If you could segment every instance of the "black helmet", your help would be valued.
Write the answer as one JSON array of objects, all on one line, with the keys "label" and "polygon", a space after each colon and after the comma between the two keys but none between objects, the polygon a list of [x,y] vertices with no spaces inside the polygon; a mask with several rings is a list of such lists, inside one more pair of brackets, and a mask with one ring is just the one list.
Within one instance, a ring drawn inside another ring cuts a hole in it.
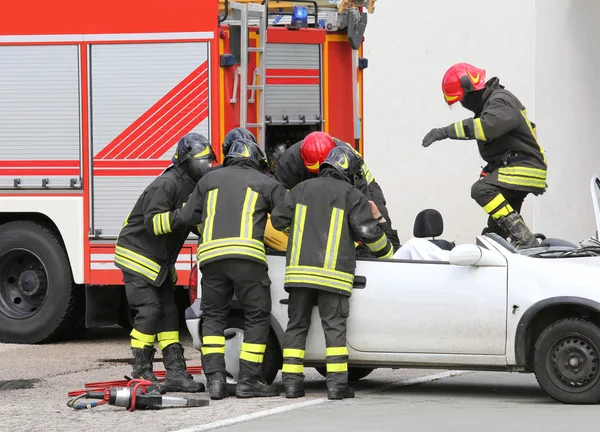
[{"label": "black helmet", "polygon": [[333,148],[319,168],[319,173],[329,168],[335,169],[345,180],[354,185],[356,176],[360,173],[361,167],[360,161],[349,146],[342,146]]},{"label": "black helmet", "polygon": [[248,139],[239,139],[233,142],[227,155],[224,160],[224,165],[226,166],[230,164],[232,159],[237,158],[242,158],[247,159],[256,163],[261,171],[266,169],[268,165],[267,159],[262,150],[252,141]]},{"label": "black helmet", "polygon": [[202,135],[195,133],[189,133],[181,138],[178,142],[176,152],[172,159],[172,163],[176,166],[182,166],[188,175],[195,181],[199,181],[201,177],[209,171],[212,165],[216,160],[216,157],[208,140]]},{"label": "black helmet", "polygon": [[223,157],[226,157],[229,153],[232,144],[236,141],[240,139],[245,139],[250,140],[255,143],[257,143],[256,139],[252,133],[248,129],[239,127],[233,129],[226,135],[222,144],[222,151]]},{"label": "black helmet", "polygon": [[279,159],[287,149],[287,145],[281,143],[274,146],[270,151],[268,155],[269,165],[270,170],[273,174],[275,172],[277,167],[277,163]]}]

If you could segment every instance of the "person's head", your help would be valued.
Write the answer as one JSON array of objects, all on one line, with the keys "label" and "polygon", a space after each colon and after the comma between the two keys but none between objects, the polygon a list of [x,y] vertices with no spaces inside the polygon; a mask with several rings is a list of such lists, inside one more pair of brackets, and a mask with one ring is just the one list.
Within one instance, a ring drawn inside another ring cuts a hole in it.
[{"label": "person's head", "polygon": [[255,137],[248,129],[239,127],[233,129],[228,132],[223,141],[222,146],[222,154],[224,159],[228,155],[232,144],[236,141],[240,139],[246,139],[251,141],[257,144],[257,141]]},{"label": "person's head", "polygon": [[361,165],[360,161],[350,147],[346,146],[340,146],[332,149],[324,161],[320,166],[319,171],[320,175],[326,175],[332,173],[351,184],[354,185],[356,176],[357,176],[361,169]]},{"label": "person's head", "polygon": [[228,153],[224,160],[224,166],[229,166],[236,163],[240,163],[247,164],[260,171],[265,171],[268,166],[268,161],[262,150],[251,140],[242,138],[233,142],[231,145]]},{"label": "person's head", "polygon": [[177,144],[177,148],[172,160],[173,165],[181,167],[191,179],[197,182],[207,173],[216,161],[216,157],[209,141],[202,135],[195,133],[189,133],[180,138]]},{"label": "person's head", "polygon": [[483,104],[482,97],[485,86],[486,78],[486,71],[476,67],[467,63],[457,63],[448,69],[442,80],[442,89],[446,103],[450,106],[459,101],[463,107],[472,111],[477,112],[481,111]]},{"label": "person's head", "polygon": [[301,145],[301,157],[306,168],[310,172],[315,174],[319,172],[319,167],[325,160],[332,149],[336,147],[332,137],[324,132],[313,132],[305,137]]},{"label": "person's head", "polygon": [[280,143],[271,148],[268,153],[269,167],[271,173],[275,173],[277,168],[277,163],[282,154],[287,150],[287,145]]}]

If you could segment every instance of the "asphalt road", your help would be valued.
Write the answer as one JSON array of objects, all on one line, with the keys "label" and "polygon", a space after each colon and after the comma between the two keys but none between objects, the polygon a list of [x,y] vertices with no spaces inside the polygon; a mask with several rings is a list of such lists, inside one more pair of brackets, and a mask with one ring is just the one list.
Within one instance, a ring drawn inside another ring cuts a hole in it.
[{"label": "asphalt road", "polygon": [[600,409],[596,406],[576,406],[559,404],[548,397],[539,387],[533,375],[498,373],[478,373],[464,374],[418,385],[404,386],[392,383],[376,391],[360,394],[354,400],[332,401],[222,428],[218,432],[258,432],[282,430],[297,432],[310,432],[334,430],[347,432],[356,431],[427,431],[494,432],[520,431],[535,432],[564,431],[579,428],[595,430],[600,422]]},{"label": "asphalt road", "polygon": [[[307,404],[316,407],[325,402],[326,392],[325,379],[311,368],[307,368],[307,396],[301,400],[287,400],[283,397],[242,400],[231,397],[222,401],[211,401],[208,407],[127,412],[124,408],[104,405],[88,410],[76,411],[66,406],[67,392],[84,388],[84,383],[111,380],[120,380],[131,371],[128,333],[119,328],[92,330],[81,339],[65,343],[32,346],[0,344],[0,431],[21,432],[40,431],[49,432],[70,430],[101,431],[176,431],[184,429],[208,429],[275,412],[298,408]],[[389,385],[395,385],[444,371],[418,370],[377,370],[357,386],[359,397],[379,391]],[[200,355],[191,346],[191,338],[181,335],[188,366],[200,366]],[[2,390],[2,380],[35,380],[32,388],[17,390]],[[158,352],[154,370],[165,370]],[[193,396],[208,399],[207,393],[200,393]],[[204,383],[206,379],[201,375],[195,378]]]}]

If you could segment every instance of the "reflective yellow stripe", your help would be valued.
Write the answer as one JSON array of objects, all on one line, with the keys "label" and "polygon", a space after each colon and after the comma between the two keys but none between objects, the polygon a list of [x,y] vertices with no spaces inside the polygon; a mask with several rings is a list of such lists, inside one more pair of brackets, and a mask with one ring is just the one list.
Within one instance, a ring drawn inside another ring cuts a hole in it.
[{"label": "reflective yellow stripe", "polygon": [[255,249],[260,252],[265,252],[264,243],[258,240],[252,239],[245,239],[237,237],[232,237],[230,238],[222,238],[222,239],[205,242],[198,247],[198,253],[202,253],[211,251],[220,247],[228,246],[247,247]]},{"label": "reflective yellow stripe", "polygon": [[346,363],[328,363],[327,366],[327,372],[334,372],[332,373],[339,372],[347,372],[348,368]]},{"label": "reflective yellow stripe", "polygon": [[369,185],[374,179],[374,178],[369,169],[364,161],[363,162],[362,167],[363,175],[364,175],[367,182]]},{"label": "reflective yellow stripe", "polygon": [[312,274],[329,278],[338,279],[352,284],[354,280],[354,275],[350,273],[347,273],[331,269],[323,269],[318,267],[304,266],[287,266],[286,269],[286,274]]},{"label": "reflective yellow stripe", "polygon": [[137,264],[133,262],[126,258],[122,257],[115,253],[114,262],[137,273],[142,275],[153,281],[155,281],[158,277],[158,273],[147,269],[147,268]]},{"label": "reflective yellow stripe", "polygon": [[326,356],[339,356],[348,355],[348,351],[347,347],[332,347],[330,348],[326,348]]},{"label": "reflective yellow stripe", "polygon": [[158,342],[158,346],[160,350],[164,350],[166,347],[175,343],[179,343],[179,339],[170,339],[166,340],[163,340]]},{"label": "reflective yellow stripe", "polygon": [[170,233],[172,232],[170,224],[170,212],[167,212],[162,214],[163,220],[163,232],[166,233]]},{"label": "reflective yellow stripe", "polygon": [[292,237],[293,241],[290,261],[290,265],[298,265],[300,256],[303,234],[307,207],[301,204],[297,204],[295,210],[294,223]]},{"label": "reflective yellow stripe", "polygon": [[458,139],[459,138],[466,138],[466,135],[464,130],[464,126],[462,121],[460,121],[454,123],[455,133]]},{"label": "reflective yellow stripe", "polygon": [[492,214],[492,218],[495,219],[499,219],[500,217],[504,217],[511,213],[513,210],[513,209],[508,203],[507,205],[503,207],[496,212]]},{"label": "reflective yellow stripe", "polygon": [[536,128],[533,127],[530,121],[527,116],[526,111],[526,109],[522,109],[521,113],[525,120],[536,142],[543,157],[543,160],[545,164],[547,162],[545,154],[545,150],[543,148],[540,144],[538,140]]},{"label": "reflective yellow stripe", "polygon": [[388,240],[385,234],[383,234],[376,242],[370,243],[366,243],[366,245],[371,251],[375,253],[380,251],[384,249],[387,245],[388,244]]},{"label": "reflective yellow stripe", "polygon": [[197,259],[200,264],[207,260],[219,257],[230,255],[241,255],[254,258],[261,261],[267,262],[265,253],[254,250],[256,249],[240,246],[228,246],[216,249],[207,252],[202,252],[197,254]]},{"label": "reflective yellow stripe", "polygon": [[130,332],[130,336],[135,339],[151,344],[153,343],[156,337],[156,335],[150,335],[142,333],[135,329],[134,329]]},{"label": "reflective yellow stripe", "polygon": [[297,349],[293,349],[285,348],[283,351],[283,357],[304,359],[305,354],[305,350]]},{"label": "reflective yellow stripe", "polygon": [[240,231],[240,237],[245,238],[252,238],[253,226],[253,219],[256,203],[258,198],[258,194],[248,187],[247,189],[242,212]]},{"label": "reflective yellow stripe", "polygon": [[544,180],[527,177],[515,176],[508,176],[500,174],[499,173],[498,178],[500,182],[514,185],[541,188],[545,188],[546,184]]},{"label": "reflective yellow stripe", "polygon": [[291,373],[302,374],[304,370],[304,365],[286,364],[284,362],[282,369],[282,373]]},{"label": "reflective yellow stripe", "polygon": [[243,342],[241,349],[242,351],[246,351],[254,353],[264,353],[266,349],[266,344],[253,344]]},{"label": "reflective yellow stripe", "polygon": [[206,218],[204,222],[204,227],[203,234],[202,238],[203,242],[210,242],[212,239],[214,219],[216,212],[216,208],[218,193],[218,189],[214,189],[209,192],[207,196],[207,201]]},{"label": "reflective yellow stripe", "polygon": [[477,118],[478,119],[474,119],[473,124],[474,122],[474,134],[476,139],[482,141],[486,141],[486,137],[482,126],[481,119]]},{"label": "reflective yellow stripe", "polygon": [[179,340],[179,332],[177,331],[172,331],[170,332],[162,332],[157,334],[157,337],[159,341],[164,340],[172,340],[174,339]]},{"label": "reflective yellow stripe", "polygon": [[515,166],[511,166],[513,167],[508,167],[500,168],[499,171],[500,174],[511,175],[518,175],[536,178],[546,180],[547,172],[546,170],[542,169],[527,167]]},{"label": "reflective yellow stripe", "polygon": [[203,355],[216,354],[224,354],[225,352],[225,346],[217,347],[203,347],[205,346],[201,347],[201,351]]},{"label": "reflective yellow stripe", "polygon": [[325,254],[325,263],[324,267],[328,269],[335,269],[336,266],[343,224],[344,210],[334,207],[331,215],[327,246]]},{"label": "reflective yellow stripe", "polygon": [[152,219],[153,223],[153,227],[154,235],[156,235],[157,236],[162,234],[160,223],[160,215],[156,214]]},{"label": "reflective yellow stripe", "polygon": [[390,259],[393,257],[394,253],[393,245],[392,247],[390,243],[390,247],[389,250],[384,256],[380,257],[377,258],[379,259]]},{"label": "reflective yellow stripe", "polygon": [[203,336],[202,341],[203,344],[210,345],[224,345],[225,343],[225,337],[223,336]]},{"label": "reflective yellow stripe", "polygon": [[240,359],[255,363],[262,363],[263,361],[264,355],[262,354],[258,354],[250,353],[245,351],[241,351],[240,355]]},{"label": "reflective yellow stripe", "polygon": [[137,253],[125,248],[120,246],[116,246],[115,251],[116,253],[121,255],[150,269],[158,273],[161,269],[160,265],[153,261]]},{"label": "reflective yellow stripe", "polygon": [[147,346],[151,346],[153,345],[152,343],[148,343],[135,339],[131,339],[131,340],[130,344],[132,348],[143,348]]},{"label": "reflective yellow stripe", "polygon": [[287,275],[286,273],[285,283],[302,284],[311,284],[328,287],[345,291],[352,292],[353,285],[351,284],[331,279],[313,275],[293,275],[295,274]]},{"label": "reflective yellow stripe", "polygon": [[490,213],[499,206],[505,201],[505,197],[501,194],[499,194],[494,198],[487,204],[483,207],[484,211],[489,214]]}]

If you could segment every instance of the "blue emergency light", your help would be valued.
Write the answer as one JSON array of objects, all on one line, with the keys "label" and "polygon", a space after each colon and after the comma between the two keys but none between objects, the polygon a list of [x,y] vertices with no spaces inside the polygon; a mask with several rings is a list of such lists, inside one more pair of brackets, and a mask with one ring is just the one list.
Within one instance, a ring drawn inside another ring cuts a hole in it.
[{"label": "blue emergency light", "polygon": [[308,27],[308,13],[306,7],[302,6],[295,6],[293,10],[291,19],[291,23],[290,27],[297,28]]}]

